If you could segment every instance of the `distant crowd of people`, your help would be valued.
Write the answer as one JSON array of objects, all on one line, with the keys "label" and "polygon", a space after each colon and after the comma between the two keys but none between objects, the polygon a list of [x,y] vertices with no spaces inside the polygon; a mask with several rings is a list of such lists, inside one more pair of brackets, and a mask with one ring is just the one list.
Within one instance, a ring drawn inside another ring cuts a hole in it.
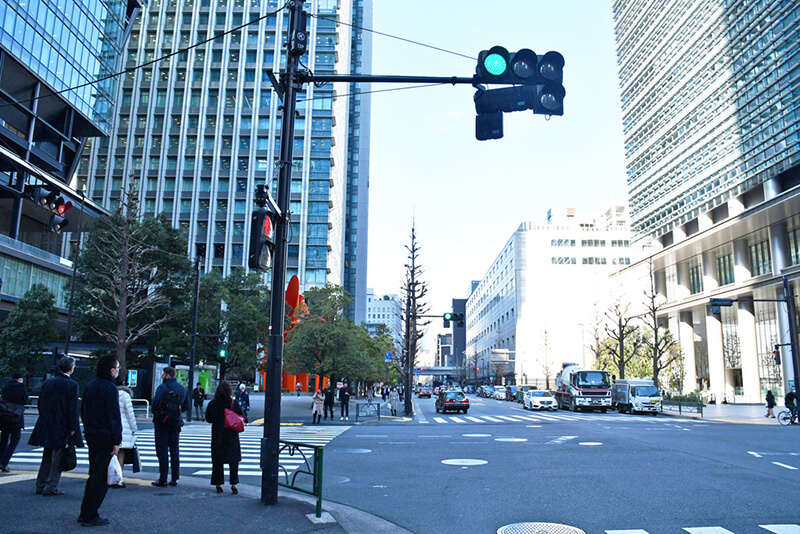
[{"label": "distant crowd of people", "polygon": [[[334,420],[334,405],[337,398],[340,404],[340,421],[349,421],[349,407],[351,395],[350,385],[346,382],[336,389],[331,383],[323,389],[317,389],[312,398],[312,424],[318,424],[325,420]],[[381,391],[382,402],[386,404],[392,416],[397,416],[398,405],[402,398],[402,388],[391,386],[382,386]],[[366,391],[367,400],[370,405],[374,403],[376,390],[375,386],[369,386]],[[297,395],[299,396],[303,386],[298,382],[296,386]],[[359,393],[364,393],[359,389]]]}]

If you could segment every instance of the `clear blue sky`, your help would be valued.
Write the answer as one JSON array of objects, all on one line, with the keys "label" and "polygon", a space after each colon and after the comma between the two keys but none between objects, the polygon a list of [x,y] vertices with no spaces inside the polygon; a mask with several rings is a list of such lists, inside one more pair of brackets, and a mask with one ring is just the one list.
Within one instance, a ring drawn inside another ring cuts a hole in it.
[{"label": "clear blue sky", "polygon": [[[415,219],[432,314],[450,310],[451,298],[467,298],[470,281],[480,279],[521,221],[545,222],[549,207],[574,207],[583,212],[599,213],[611,204],[626,202],[625,169],[611,1],[595,0],[515,0],[503,2],[458,1],[376,0],[372,29],[476,58],[479,51],[500,44],[513,52],[526,46],[539,54],[555,49],[565,55],[564,84],[567,93],[564,116],[549,119],[526,111],[504,114],[504,139],[478,142],[474,136],[473,88],[467,85],[420,88],[372,95],[372,110],[368,286],[380,293],[398,293],[403,278],[411,225]],[[477,61],[374,34],[373,73],[442,76],[472,76]],[[434,321],[428,331],[426,349],[441,329],[441,321]],[[373,91],[395,87],[377,83]]]}]

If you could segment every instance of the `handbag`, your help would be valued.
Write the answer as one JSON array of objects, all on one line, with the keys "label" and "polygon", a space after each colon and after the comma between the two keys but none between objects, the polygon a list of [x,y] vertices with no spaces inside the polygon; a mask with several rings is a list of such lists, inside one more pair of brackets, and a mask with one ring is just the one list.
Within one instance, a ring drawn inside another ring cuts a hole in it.
[{"label": "handbag", "polygon": [[[244,417],[238,414],[231,409],[225,408],[224,413],[224,427],[229,430],[239,433],[244,431]],[[232,405],[233,407],[233,400]]]},{"label": "handbag", "polygon": [[135,474],[141,471],[141,461],[139,453],[138,448],[134,447],[133,448],[125,449],[124,458],[124,465],[132,465],[132,470]]},{"label": "handbag", "polygon": [[22,419],[24,415],[24,405],[3,400],[0,400],[0,422],[8,424],[18,424]]},{"label": "handbag", "polygon": [[71,471],[77,467],[77,459],[76,448],[73,443],[69,443],[65,448],[62,453],[60,461],[60,469],[62,472]]}]

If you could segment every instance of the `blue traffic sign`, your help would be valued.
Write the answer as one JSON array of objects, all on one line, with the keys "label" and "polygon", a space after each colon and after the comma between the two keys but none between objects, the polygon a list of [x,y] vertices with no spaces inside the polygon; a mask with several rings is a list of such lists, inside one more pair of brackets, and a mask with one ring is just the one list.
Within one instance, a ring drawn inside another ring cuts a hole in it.
[{"label": "blue traffic sign", "polygon": [[392,358],[392,353],[386,353],[385,357],[386,359],[386,360],[390,361]]}]

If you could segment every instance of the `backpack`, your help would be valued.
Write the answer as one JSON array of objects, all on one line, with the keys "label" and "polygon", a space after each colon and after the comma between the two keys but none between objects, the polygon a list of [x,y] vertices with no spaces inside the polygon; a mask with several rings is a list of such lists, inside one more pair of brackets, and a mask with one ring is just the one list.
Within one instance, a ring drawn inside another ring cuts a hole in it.
[{"label": "backpack", "polygon": [[154,422],[158,423],[165,426],[176,426],[181,419],[182,405],[181,399],[179,394],[172,390],[168,390],[166,394],[161,399],[154,415]]}]

